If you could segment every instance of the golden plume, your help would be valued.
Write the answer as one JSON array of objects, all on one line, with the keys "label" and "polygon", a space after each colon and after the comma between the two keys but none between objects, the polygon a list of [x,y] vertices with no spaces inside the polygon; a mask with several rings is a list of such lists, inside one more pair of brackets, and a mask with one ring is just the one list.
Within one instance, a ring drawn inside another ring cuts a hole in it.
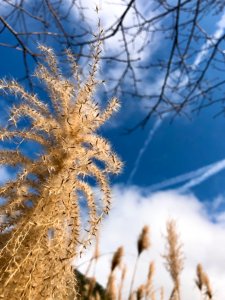
[{"label": "golden plume", "polygon": [[[0,197],[6,201],[0,206],[1,225],[0,264],[0,299],[20,299],[66,299],[74,293],[74,275],[70,260],[79,252],[79,245],[86,247],[91,237],[95,235],[102,217],[110,211],[110,189],[107,177],[109,173],[119,173],[123,164],[112,150],[108,141],[99,136],[96,131],[119,107],[118,99],[113,98],[103,112],[92,97],[98,82],[95,78],[101,50],[99,42],[96,46],[87,82],[82,83],[79,77],[78,67],[70,52],[67,53],[67,59],[73,73],[73,78],[65,78],[61,73],[53,50],[44,46],[39,46],[45,58],[44,63],[39,65],[34,75],[45,84],[50,98],[49,103],[42,102],[36,94],[28,93],[20,84],[13,80],[9,81],[0,80],[0,89],[5,92],[21,98],[21,102],[12,108],[8,126],[0,129],[0,137],[1,141],[10,140],[33,140],[42,146],[42,150],[37,158],[31,158],[23,154],[19,147],[13,150],[0,150],[0,164],[18,167],[19,171],[15,180],[8,181],[0,187]],[[84,230],[80,210],[82,199],[86,199],[88,210],[88,228],[84,228],[88,233],[85,237],[81,234]],[[92,186],[88,178],[95,178],[102,195],[102,205],[97,205]],[[21,128],[20,120],[25,117],[30,119],[30,128]]]}]

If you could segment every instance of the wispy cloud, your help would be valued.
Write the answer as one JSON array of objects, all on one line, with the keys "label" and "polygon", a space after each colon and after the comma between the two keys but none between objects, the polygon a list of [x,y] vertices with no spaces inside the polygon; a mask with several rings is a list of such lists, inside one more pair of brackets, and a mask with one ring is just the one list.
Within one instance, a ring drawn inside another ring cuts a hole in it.
[{"label": "wispy cloud", "polygon": [[[94,0],[82,0],[82,6],[85,7],[85,18],[91,28],[97,27],[96,28],[97,31],[98,18],[100,18],[103,27],[108,35],[107,29],[111,28],[115,29],[117,23],[123,13],[126,9],[128,4],[121,0],[110,1]],[[130,56],[131,60],[141,56],[142,61],[147,57],[150,52],[152,52],[152,47],[147,47],[142,51],[138,51],[142,46],[145,42],[146,38],[146,32],[135,28],[139,24],[140,20],[135,10],[132,5],[127,12],[123,20],[123,24],[126,29],[126,41]],[[116,33],[104,42],[104,47],[107,55],[108,54],[114,55],[120,53],[120,59],[121,57],[121,52],[124,48],[124,46],[121,47],[124,38],[121,31],[119,29]],[[155,9],[151,9],[152,4],[146,4],[146,2],[141,0],[136,7],[140,13],[144,18],[148,19],[156,15],[158,11]],[[78,17],[76,9],[74,9],[74,14]],[[152,32],[148,32],[148,37],[152,35],[153,36]],[[96,13],[96,7],[98,7],[98,13]],[[124,58],[126,55],[124,52]]]},{"label": "wispy cloud", "polygon": [[[110,91],[115,88],[115,85],[120,77],[124,85],[133,86],[135,79],[138,83],[141,78],[141,81],[147,83],[149,75],[146,71],[145,76],[143,75],[144,71],[136,67],[141,63],[149,62],[150,59],[153,54],[160,45],[161,35],[160,33],[155,36],[152,31],[146,31],[145,27],[139,29],[140,18],[150,19],[158,13],[158,8],[151,9],[154,4],[150,1],[147,5],[145,0],[140,0],[135,5],[131,5],[129,9],[126,13],[123,19],[123,28],[125,28],[125,37],[119,25],[115,33],[109,38],[105,39],[103,45],[103,57],[113,57],[116,59],[111,61],[114,64],[106,64],[107,70],[107,74],[104,70],[102,74],[107,83],[106,87],[106,91]],[[109,1],[95,0],[82,0],[82,7],[85,7],[85,20],[93,32],[98,31],[97,26],[99,17],[106,36],[111,34],[116,28],[121,17],[127,8],[128,4],[126,1],[122,0]],[[76,21],[81,19],[75,6],[73,10]],[[146,41],[151,41],[151,47],[146,46]],[[116,92],[120,93],[120,88],[118,88]],[[98,8],[98,14],[96,11],[96,5]],[[132,62],[128,65],[127,61]],[[84,66],[87,60],[84,60]],[[119,58],[119,62],[115,60]]]},{"label": "wispy cloud", "polygon": [[3,184],[4,183],[12,177],[5,167],[1,166],[0,169],[0,184]]}]

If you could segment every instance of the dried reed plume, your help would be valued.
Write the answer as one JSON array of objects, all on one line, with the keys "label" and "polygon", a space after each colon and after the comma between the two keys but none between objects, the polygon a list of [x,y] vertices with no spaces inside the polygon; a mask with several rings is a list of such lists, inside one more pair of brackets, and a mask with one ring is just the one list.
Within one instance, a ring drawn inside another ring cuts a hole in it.
[{"label": "dried reed plume", "polygon": [[122,270],[120,283],[118,293],[118,300],[122,300],[122,293],[124,284],[125,278],[127,271],[127,267],[124,265]]},{"label": "dried reed plume", "polygon": [[150,230],[148,226],[144,226],[140,235],[138,239],[137,246],[138,252],[138,256],[140,256],[140,255],[143,251],[148,249],[150,246],[149,234]]},{"label": "dried reed plume", "polygon": [[149,266],[148,276],[147,277],[147,281],[145,285],[146,294],[146,298],[149,299],[149,298],[153,300],[154,298],[155,300],[155,292],[153,286],[153,278],[155,271],[155,266],[154,262],[151,262]]},{"label": "dried reed plume", "polygon": [[180,300],[180,276],[181,272],[183,269],[184,261],[182,249],[182,245],[179,240],[179,237],[176,231],[176,224],[174,220],[171,220],[167,222],[167,237],[166,235],[167,244],[166,255],[165,253],[164,257],[166,261],[166,267],[173,281],[174,287],[171,294],[170,299],[171,300]]},{"label": "dried reed plume", "polygon": [[145,292],[145,285],[143,284],[139,286],[137,290],[137,300],[140,300],[144,298]]},{"label": "dried reed plume", "polygon": [[122,258],[124,254],[124,249],[123,247],[119,247],[115,253],[114,253],[111,264],[111,272],[113,272],[116,267],[120,266]]},{"label": "dried reed plume", "polygon": [[130,300],[132,296],[132,292],[135,280],[135,278],[137,270],[139,260],[140,256],[144,250],[147,250],[150,246],[150,242],[149,235],[150,231],[149,226],[144,226],[141,233],[138,238],[137,245],[137,255],[134,268],[132,277],[131,281],[130,290],[130,296],[129,300]]},{"label": "dried reed plume", "polygon": [[[98,285],[94,286],[93,278],[86,278],[85,283],[81,286],[80,297],[79,299],[86,300],[95,300],[99,299],[106,300],[122,300],[126,299],[133,300],[143,299],[148,300],[154,300],[158,299],[163,300],[181,299],[180,294],[180,274],[183,268],[183,255],[179,238],[176,232],[176,225],[174,221],[169,221],[167,224],[167,238],[166,240],[167,252],[164,256],[166,259],[166,267],[173,279],[174,285],[172,292],[167,295],[167,289],[164,289],[163,285],[155,287],[153,281],[155,274],[155,264],[152,260],[149,265],[147,277],[144,282],[143,282],[129,290],[129,294],[127,294],[128,290],[127,282],[124,281],[126,274],[131,270],[123,265],[121,273],[116,271],[121,264],[120,260],[123,252],[121,247],[116,250],[112,257],[107,286],[105,290]],[[213,299],[213,295],[209,279],[207,275],[203,270],[202,266],[199,264],[197,267],[197,277],[195,282],[201,294],[201,300],[209,300]],[[102,255],[98,255],[98,261],[101,259]],[[137,276],[141,275],[141,269]]]},{"label": "dried reed plume", "polygon": [[201,264],[198,264],[196,269],[197,279],[195,281],[196,284],[201,293],[204,295],[206,300],[209,300],[213,298],[213,294],[211,286],[208,275],[203,271],[203,268]]},{"label": "dried reed plume", "polygon": [[115,280],[115,276],[114,272],[111,272],[109,276],[106,290],[107,300],[116,300],[117,298],[117,289]]},{"label": "dried reed plume", "polygon": [[[110,190],[107,177],[107,173],[119,173],[121,169],[121,162],[112,150],[108,142],[97,134],[96,130],[119,108],[118,99],[113,98],[103,112],[93,100],[93,93],[98,82],[95,78],[101,50],[99,42],[95,48],[88,78],[86,82],[82,84],[78,75],[78,68],[71,54],[67,52],[67,57],[73,72],[73,80],[65,78],[59,69],[57,60],[52,50],[43,46],[39,47],[45,57],[46,64],[40,64],[34,74],[46,85],[50,100],[49,106],[41,101],[36,95],[26,92],[24,88],[15,81],[0,80],[0,89],[21,98],[22,102],[12,108],[8,127],[0,129],[0,140],[30,140],[38,143],[44,148],[37,159],[25,156],[19,148],[15,150],[1,150],[0,164],[18,167],[19,171],[15,180],[10,181],[0,187],[0,196],[6,200],[0,208],[0,212],[2,220],[1,227],[0,276],[0,297],[4,299],[61,299],[65,300],[74,293],[74,274],[71,265],[71,260],[78,251],[78,245],[86,246],[90,239],[96,232],[103,215],[108,213],[110,208]],[[87,206],[89,211],[87,235],[81,238],[82,224],[80,213],[80,201],[86,199]],[[92,187],[85,178],[90,177],[95,179],[102,193],[102,206],[96,206]],[[27,116],[30,120],[30,128],[21,128],[19,121]]]},{"label": "dried reed plume", "polygon": [[123,254],[124,256],[124,251],[123,247],[119,247],[114,254],[112,258],[111,265],[111,269],[107,284],[107,297],[111,300],[117,299],[117,289],[115,281],[115,269],[121,265]]}]

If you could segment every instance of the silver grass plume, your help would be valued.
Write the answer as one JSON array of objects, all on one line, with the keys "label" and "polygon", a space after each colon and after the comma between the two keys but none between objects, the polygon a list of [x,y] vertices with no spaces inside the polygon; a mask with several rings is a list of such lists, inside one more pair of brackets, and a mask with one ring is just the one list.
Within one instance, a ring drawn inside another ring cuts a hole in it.
[{"label": "silver grass plume", "polygon": [[[6,200],[0,207],[1,222],[0,227],[0,298],[13,300],[18,299],[66,299],[75,293],[75,282],[71,261],[78,252],[79,246],[86,247],[92,236],[96,234],[100,222],[103,216],[109,212],[110,206],[110,189],[107,177],[109,173],[119,173],[123,164],[112,150],[108,141],[97,134],[96,130],[109,119],[114,112],[118,110],[119,106],[118,99],[112,98],[105,110],[100,109],[99,105],[93,101],[93,96],[96,86],[99,82],[95,79],[101,50],[99,41],[95,48],[87,82],[82,83],[79,77],[79,70],[73,57],[68,50],[67,57],[73,73],[73,79],[67,79],[61,73],[53,50],[44,46],[39,46],[45,58],[45,63],[39,65],[34,75],[45,84],[51,101],[50,105],[41,101],[36,94],[29,93],[16,81],[0,80],[0,89],[4,92],[21,98],[21,103],[12,108],[9,122],[10,126],[0,129],[0,137],[1,141],[18,139],[34,141],[42,145],[44,151],[35,159],[25,156],[19,148],[15,150],[0,150],[0,165],[19,167],[19,171],[15,180],[8,181],[0,187],[0,196]],[[80,195],[85,198],[89,212],[88,219],[89,227],[84,229],[88,232],[83,239],[81,233],[83,228],[80,211]],[[93,177],[98,185],[102,195],[102,205],[97,205],[92,187],[86,178]],[[18,122],[24,117],[28,117],[32,123],[30,129],[19,129]],[[104,162],[104,166],[97,161]]]}]

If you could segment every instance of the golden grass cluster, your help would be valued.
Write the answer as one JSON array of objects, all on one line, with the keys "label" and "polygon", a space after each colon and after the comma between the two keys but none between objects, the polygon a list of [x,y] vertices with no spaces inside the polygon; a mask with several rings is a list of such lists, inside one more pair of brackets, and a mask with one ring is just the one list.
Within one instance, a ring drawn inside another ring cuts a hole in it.
[{"label": "golden grass cluster", "polygon": [[[154,261],[150,260],[148,272],[145,281],[138,286],[135,283],[139,272],[137,272],[138,267],[142,254],[150,248],[150,231],[148,226],[144,226],[137,240],[137,249],[136,260],[134,266],[126,266],[123,258],[125,254],[123,247],[119,247],[112,256],[111,263],[111,268],[109,272],[107,284],[105,290],[100,286],[95,285],[93,289],[93,282],[97,282],[95,277],[96,265],[99,260],[101,260],[101,253],[98,252],[98,257],[94,254],[88,265],[87,270],[85,274],[86,282],[81,285],[80,290],[80,300],[96,300],[100,299],[105,300],[182,300],[181,283],[180,277],[184,267],[184,256],[181,241],[176,228],[176,224],[174,220],[168,220],[166,231],[167,233],[165,238],[166,242],[165,252],[162,256],[166,269],[170,275],[173,287],[168,297],[165,296],[165,289],[162,281],[162,286],[156,286],[154,282],[155,273],[157,268]],[[213,293],[209,278],[203,269],[202,265],[198,264],[196,268],[196,277],[195,281],[196,287],[199,292],[199,300],[209,300],[213,299]],[[125,279],[129,270],[132,274],[131,281]],[[88,280],[88,274],[91,268],[93,276]],[[96,245],[97,250],[99,248],[98,241]],[[139,246],[143,244],[143,248]]]},{"label": "golden grass cluster", "polygon": [[[75,296],[75,287],[74,272],[71,266],[71,260],[79,251],[79,246],[86,247],[92,236],[96,234],[100,222],[103,216],[109,212],[110,206],[110,191],[107,174],[120,172],[122,165],[120,160],[112,150],[108,141],[98,135],[95,131],[109,119],[114,112],[118,110],[119,104],[117,99],[112,99],[103,111],[93,99],[93,95],[96,87],[100,82],[95,79],[101,50],[99,42],[95,48],[88,78],[84,83],[80,80],[78,67],[71,54],[67,52],[67,58],[73,74],[72,78],[64,78],[52,49],[43,46],[39,46],[45,58],[44,63],[39,65],[34,75],[45,84],[49,97],[49,103],[41,101],[36,94],[29,93],[16,81],[0,80],[0,90],[20,98],[19,104],[12,107],[8,125],[0,130],[0,137],[2,141],[10,140],[18,142],[18,146],[14,149],[0,151],[0,164],[17,168],[18,172],[15,180],[8,181],[0,187],[0,196],[4,201],[0,208],[1,223],[0,228],[0,298],[9,300],[20,299],[60,299],[64,300]],[[42,149],[37,158],[28,157],[24,154],[19,145],[23,140],[31,140],[41,145]],[[91,177],[95,179],[102,194],[102,204],[97,206],[92,187],[87,179]],[[86,200],[89,215],[87,225],[84,229],[80,211],[81,202]],[[22,127],[20,122],[24,117],[29,118],[29,127]]]}]

